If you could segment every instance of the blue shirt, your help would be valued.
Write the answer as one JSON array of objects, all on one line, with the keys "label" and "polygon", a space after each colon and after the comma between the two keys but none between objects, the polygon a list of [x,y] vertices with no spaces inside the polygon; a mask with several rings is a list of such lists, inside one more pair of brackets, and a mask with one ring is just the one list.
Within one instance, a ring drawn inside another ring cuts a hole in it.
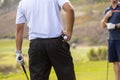
[{"label": "blue shirt", "polygon": [[[120,29],[110,29],[109,32],[109,40],[120,40]],[[120,12],[113,12],[112,16],[109,18],[107,23],[111,23],[115,24],[120,23]],[[119,3],[115,9],[114,9],[110,6],[107,10],[106,8],[105,15],[108,11],[113,10],[120,10],[120,5]]]}]

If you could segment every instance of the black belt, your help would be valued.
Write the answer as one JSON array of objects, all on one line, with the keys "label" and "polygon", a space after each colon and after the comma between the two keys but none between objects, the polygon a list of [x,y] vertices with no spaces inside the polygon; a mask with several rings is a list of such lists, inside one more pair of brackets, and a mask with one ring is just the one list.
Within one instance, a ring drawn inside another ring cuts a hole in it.
[{"label": "black belt", "polygon": [[59,39],[63,40],[63,36],[62,35],[58,37],[48,38],[38,38],[30,40],[30,41],[39,40],[50,40]]}]

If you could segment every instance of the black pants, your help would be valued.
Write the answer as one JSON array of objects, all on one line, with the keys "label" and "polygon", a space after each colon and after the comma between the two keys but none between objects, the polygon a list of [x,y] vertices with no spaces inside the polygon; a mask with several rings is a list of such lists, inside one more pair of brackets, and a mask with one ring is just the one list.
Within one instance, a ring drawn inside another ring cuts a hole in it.
[{"label": "black pants", "polygon": [[62,39],[62,37],[57,37],[59,38],[53,38],[43,39],[39,39],[41,38],[35,39],[30,41],[29,56],[29,64],[30,74],[31,80],[49,80],[49,76],[51,69],[52,65],[56,73],[58,80],[76,80],[75,75],[73,62],[69,48],[70,48],[69,44],[67,42],[63,42]]}]

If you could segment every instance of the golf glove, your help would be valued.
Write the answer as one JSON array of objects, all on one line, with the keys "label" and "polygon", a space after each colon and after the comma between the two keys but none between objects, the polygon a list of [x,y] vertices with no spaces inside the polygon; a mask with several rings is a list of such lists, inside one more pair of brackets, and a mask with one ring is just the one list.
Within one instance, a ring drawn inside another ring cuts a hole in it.
[{"label": "golf glove", "polygon": [[16,51],[16,60],[20,65],[24,65],[24,61],[22,53],[22,51]]},{"label": "golf glove", "polygon": [[107,27],[107,29],[115,29],[116,25],[111,23],[106,23]]}]

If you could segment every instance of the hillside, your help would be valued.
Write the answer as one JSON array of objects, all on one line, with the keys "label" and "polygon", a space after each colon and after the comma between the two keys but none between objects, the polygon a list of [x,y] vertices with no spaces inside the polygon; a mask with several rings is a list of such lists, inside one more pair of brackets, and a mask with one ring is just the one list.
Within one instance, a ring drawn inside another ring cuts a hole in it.
[{"label": "hillside", "polygon": [[75,22],[74,34],[73,39],[75,39],[75,41],[78,40],[78,43],[88,45],[102,45],[106,44],[106,42],[108,34],[107,30],[103,29],[101,26],[100,22],[103,16],[104,11],[107,7],[108,6],[109,6],[108,2],[103,2],[101,3],[87,4],[87,6],[84,4],[75,5],[75,11],[76,15],[75,13],[76,17]]},{"label": "hillside", "polygon": [[9,37],[9,38],[14,36],[15,32],[14,34],[15,28],[15,12],[17,11],[11,11],[11,12],[4,14],[0,16],[0,35],[1,33],[0,38],[5,38]]},{"label": "hillside", "polygon": [[[108,2],[94,3],[88,3],[87,1],[81,0],[76,0],[79,2],[73,1],[75,12],[75,22],[73,36],[71,42],[77,42],[78,44],[85,45],[101,45],[106,44],[107,32],[107,30],[102,29],[100,26],[100,20],[102,19],[103,13],[103,12],[108,5],[109,5]],[[6,38],[14,38],[15,36],[15,21],[16,9],[16,5],[15,7],[11,9],[7,12],[2,13],[0,16],[0,37],[1,39]],[[27,28],[25,28],[25,36],[27,39]],[[0,9],[1,12],[3,10],[1,9]]]},{"label": "hillside", "polygon": [[[16,27],[15,23],[16,11],[17,10],[12,10],[14,11],[11,11],[7,13],[0,15],[0,39],[7,38],[13,38],[11,39],[15,38],[15,31]],[[26,26],[25,31],[25,36],[27,35],[27,31],[26,33],[27,28]]]}]

